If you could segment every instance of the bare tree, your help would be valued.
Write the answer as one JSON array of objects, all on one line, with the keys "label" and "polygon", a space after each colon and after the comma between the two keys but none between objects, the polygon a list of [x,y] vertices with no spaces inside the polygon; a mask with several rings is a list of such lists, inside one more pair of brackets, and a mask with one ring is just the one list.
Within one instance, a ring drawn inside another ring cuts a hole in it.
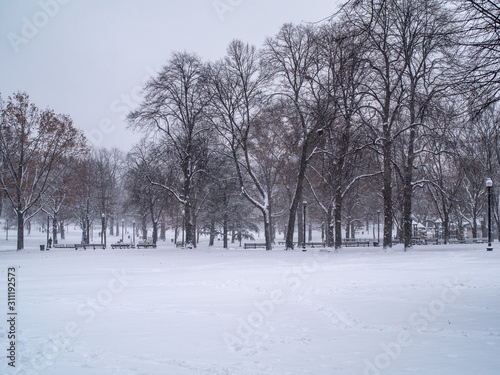
[{"label": "bare tree", "polygon": [[441,0],[419,0],[415,1],[398,0],[393,8],[396,21],[397,36],[404,56],[405,66],[405,72],[402,83],[405,93],[404,108],[401,115],[404,125],[395,135],[403,138],[403,162],[400,170],[402,182],[403,197],[402,202],[402,217],[404,245],[405,250],[412,246],[412,200],[414,188],[419,185],[419,181],[414,181],[414,175],[416,158],[422,154],[429,151],[426,146],[428,140],[432,135],[428,114],[434,104],[445,91],[449,85],[444,74],[449,67],[448,56],[453,54],[456,43],[454,39],[454,21],[452,14]]},{"label": "bare tree", "polygon": [[342,244],[342,221],[343,199],[356,180],[371,176],[378,171],[361,171],[356,163],[362,160],[356,154],[363,150],[363,145],[367,142],[360,115],[361,106],[365,92],[364,87],[367,76],[366,50],[362,38],[351,30],[349,23],[340,21],[323,26],[316,37],[316,42],[319,46],[319,56],[321,68],[318,75],[318,80],[321,90],[319,94],[327,98],[319,108],[317,115],[325,125],[322,143],[322,150],[321,179],[332,191],[330,202],[321,206],[326,214],[328,231],[327,242],[332,247],[333,227],[335,236],[335,247],[339,248]]},{"label": "bare tree", "polygon": [[471,88],[481,91],[477,97],[478,101],[475,105],[475,110],[480,111],[500,99],[499,95],[500,90],[500,7],[497,1],[491,0],[459,0],[460,8],[463,13],[463,25],[460,27],[469,34],[463,38],[464,51],[462,60],[464,68],[464,73],[460,78],[460,88],[469,93]]},{"label": "bare tree", "polygon": [[[159,185],[170,186],[168,179],[172,177],[168,175],[169,170],[164,167],[160,152],[158,152],[158,148],[154,143],[143,140],[128,154],[127,161],[127,169],[125,175],[125,187],[128,192],[128,202],[127,206],[139,212],[140,217],[142,212],[147,212],[153,228],[152,235],[153,244],[156,244],[158,239],[158,224],[163,217],[168,205],[171,194]],[[155,184],[150,183],[155,180]]]},{"label": "bare tree", "polygon": [[210,74],[211,81],[213,122],[224,142],[234,163],[240,186],[241,192],[263,216],[266,245],[267,251],[272,249],[271,213],[272,183],[265,178],[268,171],[259,164],[259,158],[270,149],[260,147],[259,140],[257,125],[259,121],[259,116],[264,106],[265,98],[265,89],[268,78],[261,68],[261,63],[256,48],[238,41],[234,41],[229,45],[226,58],[222,61],[213,65]]},{"label": "bare tree", "polygon": [[288,124],[292,126],[296,138],[293,143],[298,145],[296,155],[298,162],[294,180],[293,191],[286,234],[286,249],[293,249],[294,244],[293,240],[297,211],[302,200],[306,171],[309,162],[317,150],[316,146],[322,131],[327,125],[322,118],[317,115],[318,109],[331,101],[329,96],[318,95],[322,85],[318,82],[318,75],[320,68],[317,57],[318,52],[317,45],[314,41],[316,37],[314,28],[309,26],[284,24],[276,37],[267,39],[264,52],[266,64],[268,64],[275,76],[277,94],[288,107],[286,115]]},{"label": "bare tree", "polygon": [[208,153],[206,140],[210,138],[210,130],[206,120],[206,110],[209,100],[206,90],[205,67],[201,60],[195,55],[186,53],[175,53],[159,75],[151,79],[145,86],[145,99],[139,109],[129,114],[128,118],[132,127],[157,133],[164,135],[165,145],[175,156],[179,167],[180,174],[178,180],[172,181],[167,185],[159,185],[172,194],[184,207],[186,235],[186,246],[196,246],[195,228],[194,224],[196,179],[204,170]]},{"label": "bare tree", "polygon": [[393,146],[394,137],[399,128],[399,115],[402,107],[405,94],[401,87],[406,68],[403,47],[398,39],[398,26],[394,16],[396,0],[376,0],[374,1],[358,1],[347,4],[343,13],[347,20],[353,24],[355,32],[364,37],[364,42],[368,51],[367,57],[370,68],[370,74],[367,78],[365,102],[363,106],[365,121],[373,138],[373,142],[383,158],[383,183],[384,227],[383,246],[392,247],[392,233],[394,216],[393,203]]}]

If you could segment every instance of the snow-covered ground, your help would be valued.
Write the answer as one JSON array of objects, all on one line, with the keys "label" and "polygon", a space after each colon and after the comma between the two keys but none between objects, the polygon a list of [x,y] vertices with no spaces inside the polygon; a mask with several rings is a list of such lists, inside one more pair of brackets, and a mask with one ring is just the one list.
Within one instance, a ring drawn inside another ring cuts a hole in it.
[{"label": "snow-covered ground", "polygon": [[[426,374],[500,374],[500,244],[488,253],[485,245],[417,246],[405,254],[399,245],[387,252],[380,248],[345,248],[336,253],[317,250],[285,252],[280,246],[273,251],[232,249],[210,248],[204,244],[193,250],[175,249],[171,242],[161,243],[158,249],[102,250],[82,250],[60,249],[41,252],[37,246],[43,242],[43,235],[27,237],[28,249],[19,252],[7,250],[16,246],[13,232],[8,243],[0,243],[0,346],[0,374],[100,375],[115,374],[125,375],[166,374],[179,375],[330,374]],[[10,266],[16,266],[16,319],[15,368],[9,367],[9,326],[7,311],[7,273]]]}]

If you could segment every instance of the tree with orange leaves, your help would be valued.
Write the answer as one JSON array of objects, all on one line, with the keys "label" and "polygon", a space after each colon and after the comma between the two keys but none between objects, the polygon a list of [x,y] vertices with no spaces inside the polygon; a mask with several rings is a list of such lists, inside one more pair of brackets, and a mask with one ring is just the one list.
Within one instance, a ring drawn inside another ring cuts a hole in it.
[{"label": "tree with orange leaves", "polygon": [[4,102],[0,96],[0,153],[2,158],[0,172],[0,187],[12,205],[17,217],[18,232],[17,239],[17,250],[24,249],[24,223],[40,211],[49,195],[49,188],[58,181],[60,163],[66,158],[79,155],[86,152],[86,141],[82,133],[74,127],[72,121],[69,116],[55,113],[51,109],[41,110],[31,103],[27,94],[18,92]]}]

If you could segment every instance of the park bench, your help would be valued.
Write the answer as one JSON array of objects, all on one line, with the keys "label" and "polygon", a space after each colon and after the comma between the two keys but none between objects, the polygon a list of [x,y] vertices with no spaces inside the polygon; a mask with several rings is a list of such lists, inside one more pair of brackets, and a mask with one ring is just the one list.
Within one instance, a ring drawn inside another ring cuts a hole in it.
[{"label": "park bench", "polygon": [[135,246],[138,248],[156,248],[156,244],[147,242],[143,243],[139,243]]},{"label": "park bench", "polygon": [[88,248],[92,248],[95,250],[96,248],[100,248],[104,250],[106,248],[105,244],[74,244],[75,250],[82,248],[85,250]]},{"label": "park bench", "polygon": [[311,248],[320,247],[325,247],[325,243],[323,242],[307,242],[306,245],[306,247],[313,247]]},{"label": "park bench", "polygon": [[343,242],[343,246],[350,247],[370,246],[370,241],[364,240],[354,240],[350,241],[347,241]]},{"label": "park bench", "polygon": [[264,243],[244,243],[244,249],[253,249],[262,248],[266,248],[266,244]]},{"label": "park bench", "polygon": [[467,240],[466,238],[466,243],[473,244],[481,244],[489,242],[487,238],[468,238]]},{"label": "park bench", "polygon": [[73,248],[76,246],[73,244],[55,244],[51,247],[56,248]]},{"label": "park bench", "polygon": [[113,243],[115,244],[111,244],[112,249],[118,248],[122,249],[127,248],[135,248],[134,244],[128,243]]}]

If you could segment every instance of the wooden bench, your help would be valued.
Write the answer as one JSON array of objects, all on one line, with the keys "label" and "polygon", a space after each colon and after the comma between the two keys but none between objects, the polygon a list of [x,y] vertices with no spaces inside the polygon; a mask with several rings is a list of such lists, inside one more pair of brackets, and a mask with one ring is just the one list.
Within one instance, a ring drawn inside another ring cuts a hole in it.
[{"label": "wooden bench", "polygon": [[266,244],[264,243],[244,243],[244,249],[251,249],[262,248],[266,248]]},{"label": "wooden bench", "polygon": [[135,248],[134,244],[126,243],[113,243],[115,244],[111,244],[111,248],[115,249],[116,248],[124,249],[125,248]]},{"label": "wooden bench", "polygon": [[135,246],[138,248],[156,248],[156,244],[152,243],[139,243]]},{"label": "wooden bench", "polygon": [[363,241],[359,240],[361,241],[344,241],[342,245],[347,247],[351,247],[368,246],[369,248],[370,244],[370,241]]},{"label": "wooden bench", "polygon": [[55,244],[51,247],[56,248],[75,248],[75,245],[73,244]]},{"label": "wooden bench", "polygon": [[320,247],[325,247],[325,243],[323,242],[307,242],[306,245],[306,247],[313,247],[311,248]]},{"label": "wooden bench", "polygon": [[92,248],[95,250],[96,248],[100,248],[104,250],[106,248],[105,244],[75,244],[74,246],[76,251],[77,250],[80,248],[82,248],[85,250],[88,248]]}]

